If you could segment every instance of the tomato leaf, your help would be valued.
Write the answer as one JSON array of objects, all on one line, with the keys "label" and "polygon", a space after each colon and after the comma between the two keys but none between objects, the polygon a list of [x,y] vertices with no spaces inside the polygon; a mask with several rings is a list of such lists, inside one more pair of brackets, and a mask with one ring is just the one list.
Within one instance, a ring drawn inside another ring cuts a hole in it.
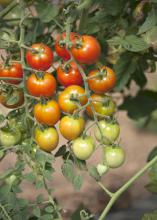
[{"label": "tomato leaf", "polygon": [[45,208],[45,211],[48,213],[53,213],[54,209],[52,206],[49,206]]},{"label": "tomato leaf", "polygon": [[73,182],[74,176],[73,165],[72,161],[68,160],[64,162],[61,169],[62,169],[62,172],[65,177],[71,182]]},{"label": "tomato leaf", "polygon": [[40,18],[42,22],[47,23],[51,21],[58,15],[59,11],[58,7],[55,5],[49,4],[45,4],[45,2],[40,2],[42,3],[38,3],[36,7],[39,17]]},{"label": "tomato leaf", "polygon": [[41,208],[37,207],[33,210],[33,213],[36,217],[40,217],[41,215],[40,209]]},{"label": "tomato leaf", "polygon": [[90,167],[89,172],[90,176],[92,177],[97,181],[98,181],[102,178],[101,177],[98,172],[96,167],[95,166],[91,166],[93,167]]},{"label": "tomato leaf", "polygon": [[31,172],[26,174],[25,173],[24,177],[26,180],[32,183],[34,183],[36,179],[36,178],[33,172]]},{"label": "tomato leaf", "polygon": [[157,157],[157,146],[155,147],[154,147],[152,151],[149,153],[148,157],[147,162],[151,161],[156,155]]},{"label": "tomato leaf", "polygon": [[78,176],[75,176],[73,180],[73,184],[76,190],[80,190],[81,187],[83,182],[83,179],[81,175],[76,175]]}]

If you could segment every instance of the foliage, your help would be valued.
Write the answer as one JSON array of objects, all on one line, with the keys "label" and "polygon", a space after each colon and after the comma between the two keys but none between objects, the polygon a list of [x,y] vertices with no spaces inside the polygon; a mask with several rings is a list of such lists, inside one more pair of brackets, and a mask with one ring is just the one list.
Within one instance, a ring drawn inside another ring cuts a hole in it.
[{"label": "foliage", "polygon": [[[72,150],[72,142],[68,140],[65,145],[61,146],[55,154],[41,150],[34,139],[34,127],[39,126],[42,132],[47,127],[33,117],[33,107],[39,100],[44,104],[48,97],[35,97],[29,94],[26,85],[26,81],[32,72],[39,76],[44,78],[42,71],[38,71],[28,67],[25,61],[25,55],[27,50],[34,52],[30,45],[42,42],[48,46],[54,51],[55,40],[58,33],[66,32],[67,36],[64,43],[67,50],[71,49],[70,32],[75,32],[82,35],[91,35],[97,39],[102,49],[100,59],[96,64],[86,65],[79,65],[72,55],[72,60],[76,61],[78,69],[81,73],[84,80],[85,93],[88,99],[87,106],[92,103],[90,96],[91,92],[87,86],[88,72],[103,65],[109,66],[115,71],[117,80],[113,92],[119,92],[123,98],[123,102],[118,108],[122,110],[126,110],[129,116],[134,120],[138,121],[142,120],[142,125],[146,125],[152,117],[157,107],[157,90],[145,89],[147,82],[147,75],[154,73],[156,69],[157,51],[157,42],[156,38],[157,30],[157,1],[153,0],[149,1],[145,0],[141,1],[135,0],[130,1],[122,0],[109,0],[61,1],[57,4],[49,0],[21,0],[19,5],[17,0],[10,2],[12,3],[0,1],[1,6],[0,17],[0,48],[5,50],[6,56],[1,56],[4,66],[8,66],[13,60],[20,62],[24,71],[23,78],[14,84],[6,78],[0,78],[0,98],[2,92],[7,94],[7,102],[12,105],[17,104],[17,97],[11,96],[10,88],[18,88],[23,90],[24,94],[25,103],[11,111],[5,116],[0,114],[0,121],[2,129],[0,134],[6,136],[18,129],[21,133],[21,138],[16,140],[14,147],[9,135],[7,143],[0,141],[0,160],[3,160],[11,152],[15,153],[17,161],[14,167],[7,170],[0,175],[0,217],[8,220],[13,219],[39,219],[43,220],[54,219],[62,219],[61,214],[61,209],[53,197],[53,189],[49,187],[49,182],[53,180],[54,164],[58,157],[62,157],[63,163],[61,169],[63,174],[69,182],[73,184],[77,191],[80,189],[83,183],[82,171],[88,171],[90,176],[97,181],[102,188],[114,202],[137,178],[139,178],[149,167],[151,180],[147,187],[151,192],[157,192],[156,161],[156,149],[151,155],[145,169],[138,173],[135,178],[131,179],[118,191],[114,193],[109,192],[105,187],[101,185],[101,178],[96,166],[89,167],[86,161],[78,159]],[[40,195],[31,202],[20,198],[22,180],[33,184],[36,190],[44,188],[47,194],[47,199]],[[75,118],[86,107],[81,107],[78,97],[70,97],[78,110],[73,115]],[[94,217],[81,208],[79,214],[82,220],[92,219]],[[97,126],[100,115],[91,108],[93,112],[94,122]],[[131,89],[132,81],[137,85],[137,93],[133,96]],[[54,56],[54,64],[60,64],[62,61],[58,56]],[[103,220],[110,209],[105,209],[99,219]],[[56,79],[56,66],[52,65],[52,71]],[[56,99],[63,88],[58,85]],[[85,138],[89,128],[88,126],[83,132],[83,138]],[[151,219],[149,214],[142,219]],[[109,101],[103,100],[104,107]],[[25,173],[26,167],[29,167],[29,172]],[[73,216],[74,219],[76,212]]]}]

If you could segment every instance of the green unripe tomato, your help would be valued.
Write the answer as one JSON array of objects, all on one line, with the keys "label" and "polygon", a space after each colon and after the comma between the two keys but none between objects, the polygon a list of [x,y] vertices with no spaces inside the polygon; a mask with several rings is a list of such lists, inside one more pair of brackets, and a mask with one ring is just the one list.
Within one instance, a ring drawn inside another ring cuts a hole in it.
[{"label": "green unripe tomato", "polygon": [[87,160],[92,154],[95,148],[95,144],[93,138],[89,136],[85,136],[87,137],[80,137],[74,140],[72,145],[72,149],[74,154],[78,159],[83,160]]},{"label": "green unripe tomato", "polygon": [[[118,124],[119,123],[115,123],[107,122],[106,120],[102,120],[98,122],[99,126],[99,129],[98,126],[95,127],[94,132],[95,136],[97,140],[98,141],[103,143],[107,145],[110,144],[115,141],[118,137],[120,133],[120,128]],[[101,129],[101,133],[100,131]]]},{"label": "green unripe tomato", "polygon": [[107,164],[108,167],[111,168],[117,168],[121,166],[122,166],[123,162],[124,164],[125,158],[125,151],[123,150],[124,149],[118,146],[107,146],[103,148],[104,156],[104,163]]},{"label": "green unripe tomato", "polygon": [[7,147],[10,147],[19,143],[21,139],[21,131],[20,133],[19,128],[18,130],[16,127],[14,131],[5,131],[1,129],[0,132],[0,145]]}]

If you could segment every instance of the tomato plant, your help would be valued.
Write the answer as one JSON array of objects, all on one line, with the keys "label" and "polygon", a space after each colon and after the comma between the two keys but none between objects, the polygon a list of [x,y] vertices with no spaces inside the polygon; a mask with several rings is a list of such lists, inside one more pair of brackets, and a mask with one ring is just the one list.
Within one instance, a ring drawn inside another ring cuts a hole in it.
[{"label": "tomato plant", "polygon": [[[7,160],[10,153],[14,154],[15,163],[9,163],[9,169],[2,171],[0,175],[0,219],[10,220],[15,219],[39,219],[46,220],[50,219],[59,220],[64,220],[64,204],[61,208],[53,194],[56,187],[51,181],[51,177],[60,169],[65,178],[79,191],[83,183],[83,177],[88,174],[92,177],[91,184],[95,181],[101,189],[111,199],[100,215],[98,214],[98,220],[105,220],[110,210],[119,197],[140,177],[148,170],[151,177],[147,187],[152,193],[156,192],[156,174],[157,154],[156,148],[150,153],[146,165],[116,191],[112,192],[104,186],[102,177],[113,169],[120,167],[128,156],[124,151],[129,137],[122,148],[119,139],[120,125],[115,114],[119,110],[125,110],[130,118],[146,127],[153,121],[155,125],[155,114],[157,107],[157,97],[156,86],[150,85],[147,72],[153,73],[156,69],[156,60],[157,44],[156,39],[157,31],[156,0],[130,1],[117,0],[93,1],[94,0],[66,1],[22,0],[18,1],[0,0],[0,47],[1,51],[0,70],[0,102],[6,109],[0,113],[0,161]],[[28,181],[37,192],[33,194],[32,202],[21,193],[24,189],[23,181]],[[68,216],[68,219],[93,219],[97,217],[82,209],[73,216]],[[63,145],[59,147],[59,139],[62,135],[65,139]],[[95,161],[87,161],[94,154]],[[39,190],[43,193],[35,197]],[[60,187],[58,183],[58,192]]]},{"label": "tomato plant", "polygon": [[35,69],[36,70],[40,70],[44,71],[48,70],[51,66],[53,61],[53,53],[51,49],[47,45],[40,43],[36,44],[34,44],[30,47],[32,48],[28,50],[26,54],[26,60],[29,66]]},{"label": "tomato plant", "polygon": [[79,46],[76,42],[76,46],[72,47],[72,51],[71,49],[73,55],[78,62],[85,64],[92,64],[97,62],[100,57],[101,52],[101,48],[99,42],[92,36],[84,35],[80,37],[79,42]]},{"label": "tomato plant", "polygon": [[55,128],[51,127],[48,128],[43,130],[42,130],[38,128],[36,128],[34,133],[35,139],[36,142],[41,149],[45,151],[49,152],[53,150],[57,147],[59,139],[58,133],[57,132]]},{"label": "tomato plant", "polygon": [[63,112],[72,113],[77,109],[79,104],[81,105],[85,105],[87,102],[87,97],[86,97],[84,88],[81,87],[76,85],[73,85],[66,88],[66,89],[59,94],[58,102],[60,106],[60,107]]},{"label": "tomato plant", "polygon": [[56,124],[59,121],[60,117],[61,113],[60,115],[60,110],[59,106],[57,102],[53,100],[49,100],[48,102],[44,103],[37,103],[34,107],[34,115],[36,119],[39,123],[51,126]]},{"label": "tomato plant", "polygon": [[93,70],[88,74],[89,80],[88,79],[89,87],[93,92],[94,92],[98,94],[104,94],[104,93],[109,91],[110,90],[114,87],[116,82],[116,78],[115,74],[111,68],[105,66],[100,69],[94,70]]},{"label": "tomato plant", "polygon": [[[58,35],[55,42],[55,50],[58,56],[59,56],[65,60],[69,60],[71,57],[70,53],[69,52],[66,48],[66,41],[65,43],[66,38],[66,34],[65,32],[63,33]],[[76,39],[80,36],[76,33],[72,32],[70,32],[70,36],[69,34],[71,44],[70,47],[71,47],[76,43]]]},{"label": "tomato plant", "polygon": [[110,122],[106,120],[101,120],[100,122],[99,120],[98,126],[96,126],[94,131],[96,139],[100,142],[101,142],[105,144],[109,144],[116,140],[118,138],[120,131],[120,126],[115,122],[110,121],[112,122]]},{"label": "tomato plant", "polygon": [[101,118],[107,116],[112,116],[114,113],[116,109],[116,106],[114,102],[110,96],[94,94],[92,94],[91,97],[92,101],[91,105],[87,106],[86,111],[89,116],[89,117],[93,118],[93,114],[92,107],[93,107],[95,112],[98,114],[99,118]]},{"label": "tomato plant", "polygon": [[85,120],[81,117],[73,118],[75,117],[69,116],[64,116],[63,118],[62,116],[61,122],[60,120],[59,127],[60,131],[64,138],[66,138],[68,140],[73,140],[77,138],[81,134],[85,127]]},{"label": "tomato plant", "polygon": [[[20,64],[16,62],[12,63],[11,65],[7,65],[3,67],[1,65],[0,70],[0,77],[13,78],[17,78],[21,79],[20,78],[22,79],[23,75],[23,72],[21,64]],[[6,82],[14,84],[19,84],[21,80],[17,80],[13,79],[15,80],[7,80]]]},{"label": "tomato plant", "polygon": [[39,76],[35,74],[34,73],[29,76],[26,82],[26,86],[29,93],[34,96],[38,96],[49,97],[53,95],[55,93],[56,89],[56,81],[52,74],[45,72],[47,73],[43,73],[39,74]]},{"label": "tomato plant", "polygon": [[104,149],[104,163],[111,168],[117,168],[119,167],[124,163],[125,159],[125,151],[119,146],[105,146]]},{"label": "tomato plant", "polygon": [[95,144],[93,138],[89,136],[85,136],[87,137],[80,137],[74,140],[72,145],[72,149],[74,154],[78,159],[82,160],[86,160],[91,156],[94,151],[95,147]]},{"label": "tomato plant", "polygon": [[64,64],[58,67],[57,72],[57,78],[59,82],[62,86],[67,87],[71,85],[76,85],[80,86],[84,83],[83,82],[82,76],[75,62],[72,62],[68,64],[69,65]]}]

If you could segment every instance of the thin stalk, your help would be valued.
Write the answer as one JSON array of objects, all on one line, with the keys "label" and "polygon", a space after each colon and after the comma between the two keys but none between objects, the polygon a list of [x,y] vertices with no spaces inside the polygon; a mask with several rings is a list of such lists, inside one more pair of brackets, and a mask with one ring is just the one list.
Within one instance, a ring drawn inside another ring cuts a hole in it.
[{"label": "thin stalk", "polygon": [[6,218],[4,219],[8,220],[12,220],[10,216],[8,214],[4,206],[0,203],[0,208],[3,212]]},{"label": "thin stalk", "polygon": [[18,5],[18,1],[16,0],[13,1],[4,9],[0,12],[0,18],[3,17],[17,5]]},{"label": "thin stalk", "polygon": [[105,208],[98,220],[105,220],[106,217],[113,205],[117,200],[131,185],[138,179],[150,168],[157,162],[157,156],[155,157],[149,162],[139,171],[124,184],[119,190],[114,193],[113,194],[111,198],[111,199],[108,204]]}]

